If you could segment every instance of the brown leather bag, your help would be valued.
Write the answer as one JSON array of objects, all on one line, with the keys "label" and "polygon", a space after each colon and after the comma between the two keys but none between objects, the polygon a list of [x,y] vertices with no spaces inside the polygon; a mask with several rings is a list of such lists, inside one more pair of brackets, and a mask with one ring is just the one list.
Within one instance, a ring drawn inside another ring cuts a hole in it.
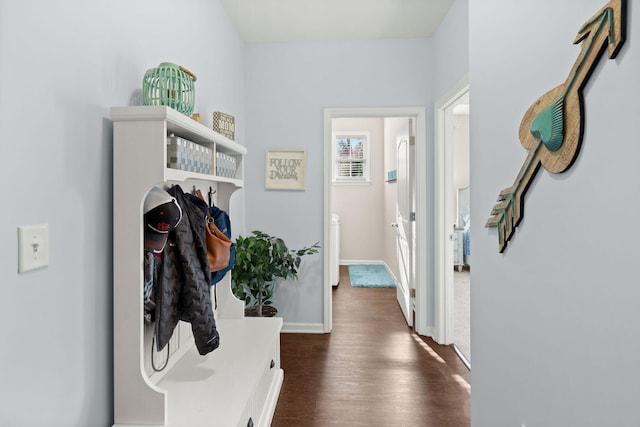
[{"label": "brown leather bag", "polygon": [[[230,249],[232,242],[224,233],[219,230],[209,212],[207,209],[206,220],[207,225],[205,228],[206,237],[207,255],[209,260],[211,273],[227,267],[229,265],[230,257]],[[198,197],[204,200],[204,199],[199,189],[196,193]]]}]

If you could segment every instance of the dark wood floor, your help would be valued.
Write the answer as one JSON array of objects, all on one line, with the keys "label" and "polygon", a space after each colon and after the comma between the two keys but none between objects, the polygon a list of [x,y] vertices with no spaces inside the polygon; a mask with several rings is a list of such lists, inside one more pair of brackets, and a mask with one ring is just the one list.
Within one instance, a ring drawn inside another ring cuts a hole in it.
[{"label": "dark wood floor", "polygon": [[441,346],[427,338],[421,338],[408,328],[395,297],[395,288],[351,288],[347,268],[342,266],[340,284],[333,292],[333,332],[329,334],[281,334],[281,364],[286,374],[272,424],[273,427],[336,426],[389,426],[462,427],[470,425],[470,373],[450,346]]}]

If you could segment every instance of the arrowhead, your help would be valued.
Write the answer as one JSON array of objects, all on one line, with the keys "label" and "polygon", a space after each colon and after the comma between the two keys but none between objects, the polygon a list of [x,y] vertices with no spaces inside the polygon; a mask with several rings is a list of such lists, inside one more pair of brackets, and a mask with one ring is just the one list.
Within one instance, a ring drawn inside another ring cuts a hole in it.
[{"label": "arrowhead", "polygon": [[605,34],[607,34],[607,48],[609,58],[614,58],[625,40],[626,26],[623,18],[626,14],[626,0],[611,0],[582,26],[574,40],[574,44],[581,42],[590,34],[595,27],[603,25]]}]

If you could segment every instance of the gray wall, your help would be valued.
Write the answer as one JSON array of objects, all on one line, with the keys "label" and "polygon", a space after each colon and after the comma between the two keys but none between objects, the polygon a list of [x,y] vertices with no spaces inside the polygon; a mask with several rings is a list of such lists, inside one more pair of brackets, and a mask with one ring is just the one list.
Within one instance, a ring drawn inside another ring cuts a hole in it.
[{"label": "gray wall", "polygon": [[[216,109],[236,115],[238,140],[244,141],[244,46],[217,0],[153,1],[132,0],[127,2],[66,0],[56,1],[0,0],[0,127],[3,138],[2,186],[4,203],[0,224],[0,273],[3,291],[0,300],[0,426],[110,426],[113,420],[112,377],[112,136],[109,106],[137,104],[144,72],[164,61],[177,62],[196,73],[196,107],[211,124],[211,113]],[[46,223],[50,226],[50,267],[17,275],[17,226]]]},{"label": "gray wall", "polygon": [[638,2],[629,1],[627,42],[615,60],[602,59],[584,91],[584,139],[578,159],[568,172],[555,176],[541,169],[526,195],[525,216],[504,254],[499,254],[496,230],[482,228],[500,190],[511,185],[527,154],[518,141],[518,130],[523,114],[536,99],[565,80],[581,48],[572,44],[580,26],[605,4],[604,0],[530,1],[487,0],[470,2],[471,159],[473,248],[472,305],[473,386],[472,417],[474,427],[547,426],[621,426],[638,424],[637,398],[640,394],[638,362],[640,323],[640,289],[633,261],[638,233],[632,223],[637,202],[640,152],[637,95],[640,91],[638,72],[640,59],[633,45],[640,42],[640,34],[634,26],[640,22]]},{"label": "gray wall", "polygon": [[433,59],[434,73],[432,82],[434,89],[433,93],[435,102],[459,82],[469,71],[469,0],[456,0],[451,7],[447,15],[433,36]]},{"label": "gray wall", "polygon": [[[431,97],[432,68],[431,63],[432,48],[430,39],[345,42],[267,43],[249,44],[247,48],[247,145],[251,152],[247,159],[246,188],[247,218],[247,230],[259,229],[282,236],[288,244],[295,248],[322,240],[323,228],[323,108],[341,107],[369,107],[422,106],[428,104]],[[274,302],[286,322],[322,324],[323,306],[323,275],[322,254],[304,259],[299,283],[287,282],[279,287]],[[306,191],[265,191],[264,186],[264,158],[265,148],[306,148],[308,158]],[[329,242],[321,242],[324,249]]]},{"label": "gray wall", "polygon": [[433,44],[433,53],[432,62],[434,66],[433,78],[431,82],[433,86],[433,96],[428,103],[427,118],[427,133],[428,137],[426,166],[428,171],[427,196],[427,208],[429,212],[427,224],[427,250],[426,259],[417,262],[425,262],[427,270],[427,300],[429,325],[433,327],[435,318],[435,279],[434,275],[435,267],[434,261],[436,244],[435,239],[435,192],[434,113],[434,104],[465,78],[469,71],[469,53],[468,12],[469,0],[456,0],[451,7],[447,15],[432,38]]}]

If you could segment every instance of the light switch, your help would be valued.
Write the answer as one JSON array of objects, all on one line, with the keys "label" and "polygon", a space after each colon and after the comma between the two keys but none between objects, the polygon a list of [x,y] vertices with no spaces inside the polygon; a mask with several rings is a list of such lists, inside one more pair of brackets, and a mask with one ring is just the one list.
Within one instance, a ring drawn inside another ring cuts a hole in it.
[{"label": "light switch", "polygon": [[45,267],[49,264],[49,228],[48,224],[40,224],[42,225],[24,226],[18,227],[18,272],[21,273]]}]

